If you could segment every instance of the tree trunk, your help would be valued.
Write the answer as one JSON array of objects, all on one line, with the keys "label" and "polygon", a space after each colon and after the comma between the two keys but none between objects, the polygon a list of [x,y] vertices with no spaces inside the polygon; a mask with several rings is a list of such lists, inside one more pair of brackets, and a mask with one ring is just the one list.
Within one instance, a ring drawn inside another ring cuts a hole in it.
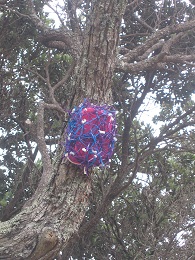
[{"label": "tree trunk", "polygon": [[[88,198],[91,191],[90,178],[81,174],[80,170],[70,163],[65,163],[60,165],[57,173],[53,175],[48,184],[43,187],[39,187],[37,191],[31,200],[27,202],[22,211],[12,219],[6,222],[2,222],[0,227],[1,233],[1,237],[0,256],[6,259],[50,259],[55,256],[71,237],[77,231],[85,213],[88,203]],[[52,175],[49,172],[48,175]]]},{"label": "tree trunk", "polygon": [[[55,257],[60,250],[69,246],[72,238],[78,231],[88,206],[88,201],[91,191],[91,180],[90,176],[85,176],[81,169],[62,158],[64,153],[63,148],[59,147],[59,151],[55,158],[59,158],[51,164],[49,156],[47,152],[45,143],[43,139],[44,135],[44,126],[38,125],[38,144],[42,155],[43,165],[43,176],[35,193],[31,199],[27,201],[20,213],[10,220],[5,222],[0,222],[0,259],[51,259]],[[111,89],[113,72],[115,67],[116,49],[118,44],[119,30],[123,12],[126,4],[125,1],[110,0],[110,1],[101,0],[93,2],[87,25],[87,30],[83,31],[83,35],[80,39],[81,48],[78,51],[76,64],[72,82],[72,85],[75,90],[74,104],[79,104],[85,97],[93,100],[99,103],[112,103]],[[43,109],[38,115],[40,124],[43,120]]]},{"label": "tree trunk", "polygon": [[99,103],[103,102],[109,104],[107,103],[112,103],[112,94],[111,89],[113,72],[115,67],[116,57],[116,49],[118,45],[119,35],[119,30],[121,22],[122,14],[125,6],[124,1],[112,1],[98,1],[92,8],[90,19],[88,22],[87,30],[83,36],[83,39],[81,39],[81,44],[82,48],[79,61],[76,67],[75,75],[75,79],[74,83],[77,90],[76,96],[76,100],[80,102],[80,98],[87,97]]}]

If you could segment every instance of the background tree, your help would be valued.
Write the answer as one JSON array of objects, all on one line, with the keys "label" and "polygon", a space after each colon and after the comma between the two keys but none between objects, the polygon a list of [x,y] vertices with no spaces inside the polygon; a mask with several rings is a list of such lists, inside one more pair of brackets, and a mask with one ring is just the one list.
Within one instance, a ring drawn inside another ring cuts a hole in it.
[{"label": "background tree", "polygon": [[[193,100],[194,86],[194,42],[195,28],[194,5],[181,1],[136,1],[118,0],[64,1],[59,2],[27,0],[23,1],[0,1],[0,50],[1,54],[0,65],[1,146],[0,199],[1,214],[0,233],[0,259],[67,259],[71,256],[75,259],[177,259],[193,259],[194,255],[194,179],[194,141],[195,105]],[[118,141],[110,168],[91,170],[89,176],[85,176],[79,168],[64,159],[64,133],[68,118],[68,111],[83,101],[86,97],[98,104],[114,104],[118,112]],[[58,27],[43,7],[48,6],[60,21]],[[142,122],[147,110],[151,120]],[[58,254],[63,249],[62,255]]]}]

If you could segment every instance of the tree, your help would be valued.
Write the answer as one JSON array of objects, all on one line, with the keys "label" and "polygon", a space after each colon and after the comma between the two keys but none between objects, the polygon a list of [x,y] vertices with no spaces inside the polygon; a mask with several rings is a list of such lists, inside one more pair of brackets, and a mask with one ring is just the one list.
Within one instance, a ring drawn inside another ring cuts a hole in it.
[{"label": "tree", "polygon": [[[193,3],[189,5],[182,1],[135,1],[119,0],[64,1],[55,4],[50,1],[0,1],[1,14],[0,18],[1,82],[1,146],[3,152],[1,177],[2,181],[0,193],[1,212],[0,235],[0,258],[5,259],[49,259],[60,258],[59,253],[63,249],[62,259],[67,259],[71,256],[81,260],[82,257],[100,259],[177,259],[179,253],[185,260],[185,254],[192,258],[195,251],[188,246],[193,244],[194,210],[193,202],[194,190],[192,184],[194,180],[193,167],[195,108],[193,99],[194,85],[194,43],[195,23]],[[82,102],[85,97],[96,103],[114,104],[119,113],[118,118],[118,141],[110,168],[91,170],[89,176],[85,176],[79,167],[72,164],[64,158],[64,134],[68,118],[68,111]],[[141,122],[140,117],[148,102],[159,107],[159,111],[152,120],[161,127],[157,135],[151,125]],[[58,28],[44,10],[44,6],[49,6],[61,22]],[[149,175],[147,184],[140,184],[137,178],[139,172]],[[184,238],[183,246],[177,238],[182,230]],[[37,153],[41,153],[41,159],[37,160]]]}]

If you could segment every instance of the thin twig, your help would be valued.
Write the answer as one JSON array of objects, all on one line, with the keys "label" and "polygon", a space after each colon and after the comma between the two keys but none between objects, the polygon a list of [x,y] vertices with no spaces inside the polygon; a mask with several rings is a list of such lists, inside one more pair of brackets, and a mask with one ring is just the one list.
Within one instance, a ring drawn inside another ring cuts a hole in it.
[{"label": "thin twig", "polygon": [[59,20],[63,28],[67,28],[66,27],[63,20],[59,14],[59,13],[56,8],[55,10],[52,6],[53,5],[48,4],[50,3],[48,2],[45,4],[55,13]]},{"label": "thin twig", "polygon": [[40,78],[40,79],[46,83],[47,82],[45,78],[35,70],[34,70],[27,66],[22,66],[20,67],[34,74]]},{"label": "thin twig", "polygon": [[133,16],[137,22],[141,23],[140,24],[151,32],[154,32],[155,31],[154,28],[153,28],[149,25],[143,20],[136,15],[134,13]]},{"label": "thin twig", "polygon": [[52,168],[51,163],[50,157],[48,152],[45,140],[44,127],[44,110],[45,106],[44,102],[40,102],[38,106],[37,121],[37,141],[38,147],[42,156],[43,166],[43,167],[46,172],[51,171]]},{"label": "thin twig", "polygon": [[53,86],[53,89],[54,91],[61,86],[66,82],[67,82],[67,81],[71,75],[75,67],[76,62],[74,61],[73,61],[70,67],[63,78],[57,83]]}]

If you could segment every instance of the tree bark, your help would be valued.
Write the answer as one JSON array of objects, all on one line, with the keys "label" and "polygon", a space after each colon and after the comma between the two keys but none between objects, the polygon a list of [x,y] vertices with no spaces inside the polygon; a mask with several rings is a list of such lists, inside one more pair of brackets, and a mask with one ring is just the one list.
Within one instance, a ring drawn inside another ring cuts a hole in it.
[{"label": "tree bark", "polygon": [[[88,206],[88,202],[91,191],[91,180],[90,176],[85,176],[80,168],[63,159],[63,147],[60,146],[56,159],[51,164],[44,138],[44,103],[39,107],[37,127],[37,140],[43,163],[43,174],[41,180],[35,193],[31,199],[27,201],[20,213],[10,220],[0,223],[0,259],[28,259],[33,260],[40,259],[51,259],[55,257],[59,251],[67,246],[70,247],[71,240],[78,232]],[[81,48],[77,52],[76,62],[72,82],[72,86],[75,91],[74,100],[74,104],[79,104],[85,97],[93,100],[99,103],[111,103],[112,99],[111,90],[112,80],[116,59],[117,48],[119,36],[119,30],[123,13],[126,5],[126,1],[111,0],[109,1],[102,0],[98,1],[93,1],[86,29],[82,33],[82,37],[77,37],[80,41]]]},{"label": "tree bark", "polygon": [[112,1],[98,1],[92,6],[90,18],[87,22],[87,28],[81,40],[81,46],[83,47],[80,54],[79,61],[75,69],[75,78],[73,83],[76,88],[76,94],[75,99],[80,102],[80,99],[85,97],[93,100],[98,103],[112,103],[112,94],[111,90],[112,82],[112,78],[116,62],[116,56],[119,37],[119,30],[123,13],[126,5],[125,1]]},{"label": "tree bark", "polygon": [[[0,256],[4,259],[50,259],[55,256],[66,243],[74,233],[78,231],[80,223],[85,215],[86,208],[88,204],[88,198],[91,191],[90,178],[81,174],[80,169],[69,163],[61,164],[56,174],[53,173],[52,178],[47,185],[39,186],[37,191],[31,200],[27,202],[22,211],[12,219],[6,222],[2,222],[0,226],[1,236]],[[49,172],[48,175],[52,175]]]}]

